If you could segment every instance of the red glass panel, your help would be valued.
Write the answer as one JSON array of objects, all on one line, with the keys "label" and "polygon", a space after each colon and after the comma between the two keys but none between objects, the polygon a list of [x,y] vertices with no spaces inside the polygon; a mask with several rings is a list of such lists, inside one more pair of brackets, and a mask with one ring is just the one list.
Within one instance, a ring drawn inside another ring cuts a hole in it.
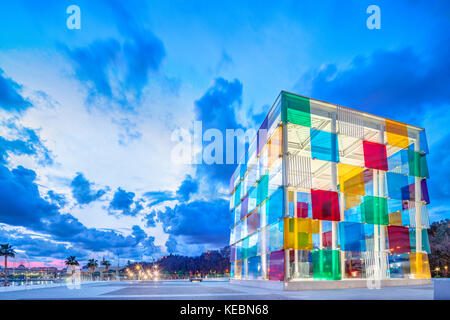
[{"label": "red glass panel", "polygon": [[387,171],[388,170],[387,159],[386,147],[385,145],[367,141],[363,141],[364,159],[365,163],[365,167]]},{"label": "red glass panel", "polygon": [[406,253],[411,251],[410,246],[409,229],[405,227],[397,226],[388,226],[387,229],[388,229],[389,249],[391,253]]},{"label": "red glass panel", "polygon": [[334,221],[340,221],[339,201],[337,192],[320,190],[311,190],[311,194],[313,217],[314,219]]},{"label": "red glass panel", "polygon": [[328,231],[323,233],[323,245],[325,248],[333,246],[332,245],[332,231]]},{"label": "red glass panel", "polygon": [[297,218],[307,218],[308,216],[308,203],[302,202],[297,202]]}]

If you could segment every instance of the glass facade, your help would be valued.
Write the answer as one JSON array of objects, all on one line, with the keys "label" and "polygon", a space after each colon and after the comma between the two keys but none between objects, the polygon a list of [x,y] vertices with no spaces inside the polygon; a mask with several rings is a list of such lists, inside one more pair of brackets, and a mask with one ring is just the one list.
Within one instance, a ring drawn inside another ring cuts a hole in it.
[{"label": "glass facade", "polygon": [[427,234],[428,222],[427,206],[430,202],[427,187],[428,169],[426,159],[428,148],[424,129],[282,91],[230,180],[230,210],[233,223],[230,237],[232,278],[284,281],[293,280],[322,280],[411,278],[416,279],[430,278],[428,259],[429,247]]}]

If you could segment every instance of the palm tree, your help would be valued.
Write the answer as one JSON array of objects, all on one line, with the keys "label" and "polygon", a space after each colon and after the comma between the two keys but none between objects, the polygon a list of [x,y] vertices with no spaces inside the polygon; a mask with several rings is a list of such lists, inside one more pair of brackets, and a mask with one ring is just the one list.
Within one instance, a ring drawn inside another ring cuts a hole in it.
[{"label": "palm tree", "polygon": [[[105,271],[108,272],[109,270],[109,268],[111,265],[110,261],[106,260],[105,260],[104,256],[101,262],[101,265],[105,267]],[[102,279],[103,277],[103,272],[102,274]]]},{"label": "palm tree", "polygon": [[4,269],[5,285],[8,285],[9,283],[7,277],[7,258],[10,257],[14,258],[15,256],[15,252],[11,245],[7,244],[1,244],[0,247],[0,256],[5,256]]},{"label": "palm tree", "polygon": [[71,268],[71,272],[73,276],[75,270],[74,270],[73,266],[78,266],[79,264],[79,262],[77,261],[75,256],[68,256],[65,261],[65,265],[72,267]]},{"label": "palm tree", "polygon": [[90,267],[91,271],[91,276],[93,280],[93,274],[95,270],[98,266],[98,261],[94,259],[89,259],[87,265],[89,269]]}]

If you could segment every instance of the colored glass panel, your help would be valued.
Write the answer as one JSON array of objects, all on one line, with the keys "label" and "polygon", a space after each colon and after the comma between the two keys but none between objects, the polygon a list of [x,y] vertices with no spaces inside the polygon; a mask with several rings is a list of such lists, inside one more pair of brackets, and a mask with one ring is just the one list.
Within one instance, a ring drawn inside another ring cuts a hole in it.
[{"label": "colored glass panel", "polygon": [[410,273],[410,257],[408,253],[404,254],[395,254],[389,255],[389,266],[390,278],[408,278],[408,277]]},{"label": "colored glass panel", "polygon": [[313,234],[319,232],[319,222],[315,220],[310,219],[296,218],[285,218],[284,225],[284,249],[309,250],[313,250]]},{"label": "colored glass panel", "polygon": [[313,217],[314,219],[334,221],[340,221],[339,200],[337,192],[320,190],[311,190],[311,194]]},{"label": "colored glass panel", "polygon": [[401,211],[396,211],[398,212],[389,213],[389,224],[391,225],[402,226],[402,218]]},{"label": "colored glass panel", "polygon": [[348,222],[339,222],[339,238],[340,242],[341,250],[346,251],[366,251],[365,240],[364,225],[360,223]]},{"label": "colored glass panel", "polygon": [[403,174],[407,174],[409,173],[408,160],[408,150],[407,150],[402,149],[390,156],[387,161],[388,161],[388,169],[389,171]]},{"label": "colored glass panel", "polygon": [[240,182],[235,191],[234,198],[234,203],[235,207],[240,201],[241,197],[241,185]]},{"label": "colored glass panel", "polygon": [[266,174],[265,176],[264,174],[258,184],[257,189],[257,201],[256,205],[258,205],[267,198],[268,194],[268,190],[269,176]]},{"label": "colored glass panel", "polygon": [[240,207],[241,208],[240,213],[240,219],[244,218],[248,213],[248,196],[245,196],[243,200]]},{"label": "colored glass panel", "polygon": [[272,165],[274,163],[280,158],[282,151],[282,128],[280,125],[275,131],[268,143],[268,167],[269,169]]},{"label": "colored glass panel", "polygon": [[339,187],[341,192],[348,194],[365,195],[364,177],[363,168],[358,167],[350,165],[340,163],[338,164],[339,180]]},{"label": "colored glass panel", "polygon": [[287,121],[296,124],[308,127],[311,127],[310,101],[308,98],[301,97],[286,93],[283,93],[282,101],[282,121]]},{"label": "colored glass panel", "polygon": [[407,176],[400,174],[391,172],[387,172],[386,175],[388,191],[388,196],[393,199],[404,200],[409,200],[409,191],[408,180]]},{"label": "colored glass panel", "polygon": [[318,159],[322,160],[335,162],[339,162],[338,143],[337,135],[333,133],[318,130],[314,129],[310,129],[311,145],[311,154],[313,159]]},{"label": "colored glass panel", "polygon": [[269,262],[268,265],[268,272],[269,280],[276,280],[283,281],[284,279],[284,250],[279,250],[281,251],[276,251],[271,253],[268,257]]},{"label": "colored glass panel", "polygon": [[247,230],[248,234],[252,234],[252,233],[256,232],[259,226],[259,218],[258,209],[255,209],[248,217],[246,220],[247,222]]},{"label": "colored glass panel", "polygon": [[338,250],[318,250],[312,252],[313,274],[313,278],[319,280],[341,280],[340,267],[340,256]]},{"label": "colored glass panel", "polygon": [[421,177],[429,178],[428,165],[427,167],[426,155],[415,151],[409,150],[408,151],[408,156],[409,174],[410,176]]},{"label": "colored glass panel", "polygon": [[309,204],[304,202],[297,202],[297,213],[296,217],[299,218],[307,218],[308,216],[308,214]]},{"label": "colored glass panel", "polygon": [[391,253],[406,253],[411,251],[410,244],[409,232],[408,228],[399,226],[387,226],[388,233],[389,245],[389,249]]},{"label": "colored glass panel", "polygon": [[415,279],[426,279],[431,278],[430,270],[429,266],[428,255],[424,253],[409,253],[410,259],[411,275],[413,275]]},{"label": "colored glass panel", "polygon": [[387,171],[388,169],[386,149],[385,145],[368,141],[363,141],[364,161],[365,167],[375,169]]},{"label": "colored glass panel", "polygon": [[248,266],[248,278],[251,279],[257,279],[261,277],[261,257],[259,256],[256,256],[249,258],[247,262]]},{"label": "colored glass panel", "polygon": [[283,195],[284,193],[282,188],[279,188],[271,197],[266,203],[266,221],[264,225],[266,225],[270,224],[274,222],[283,216],[284,216],[283,207],[284,196]]},{"label": "colored glass panel", "polygon": [[429,151],[426,134],[425,130],[423,130],[419,133],[419,137],[420,143],[419,142],[420,147],[420,151],[428,155]]},{"label": "colored glass panel", "polygon": [[409,143],[407,127],[406,125],[399,122],[394,121],[386,119],[385,121],[385,125],[387,137],[388,144],[390,145],[399,147],[404,149],[408,147]]},{"label": "colored glass panel", "polygon": [[364,196],[364,200],[361,205],[361,209],[362,221],[366,223],[372,224],[387,225],[389,224],[389,219],[387,209],[387,199],[385,198],[370,196]]}]

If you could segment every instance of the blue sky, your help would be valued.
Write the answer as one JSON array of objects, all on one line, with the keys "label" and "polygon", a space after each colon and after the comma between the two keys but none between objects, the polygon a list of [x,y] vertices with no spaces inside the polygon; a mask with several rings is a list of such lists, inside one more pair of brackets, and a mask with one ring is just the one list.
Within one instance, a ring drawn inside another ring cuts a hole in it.
[{"label": "blue sky", "polygon": [[[286,90],[366,111],[426,128],[430,147],[430,216],[433,221],[448,217],[450,164],[448,143],[450,131],[446,125],[450,117],[449,1],[346,1],[185,1],[45,1],[13,1],[0,4],[0,96],[0,240],[14,245],[25,260],[58,265],[69,253],[84,261],[91,258],[151,259],[169,253],[193,254],[227,245],[229,220],[226,185],[233,168],[229,166],[181,165],[170,162],[172,131],[200,119],[205,128],[256,128],[280,91]],[[375,3],[381,8],[381,30],[370,30],[366,27],[367,7]],[[66,8],[73,3],[81,8],[81,30],[68,30]]]}]

